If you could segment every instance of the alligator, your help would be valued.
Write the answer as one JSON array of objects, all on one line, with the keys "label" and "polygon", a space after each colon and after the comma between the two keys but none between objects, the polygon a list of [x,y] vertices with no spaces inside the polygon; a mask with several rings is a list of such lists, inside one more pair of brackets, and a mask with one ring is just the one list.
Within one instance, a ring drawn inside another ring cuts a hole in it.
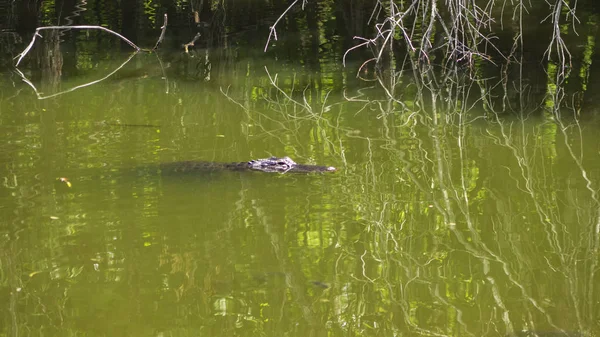
[{"label": "alligator", "polygon": [[302,164],[298,164],[290,158],[286,156],[281,158],[275,156],[268,158],[251,160],[246,162],[223,163],[217,162],[193,161],[187,161],[161,164],[161,171],[177,173],[191,173],[199,171],[218,171],[222,170],[235,171],[257,171],[271,173],[297,173],[330,172],[335,172],[337,168],[330,166],[325,166]]},{"label": "alligator", "polygon": [[[337,168],[330,166],[325,166],[302,164],[298,164],[287,156],[282,158],[274,157],[252,160],[245,162],[222,163],[218,162],[196,161],[187,161],[166,163],[160,164],[159,168],[161,173],[168,175],[191,174],[201,172],[234,171],[255,171],[271,173],[312,173],[335,172]],[[55,180],[65,185],[70,188],[73,186],[68,177],[60,177]],[[157,167],[144,167],[142,171],[149,170],[154,171]],[[142,168],[135,168],[137,173]]]}]

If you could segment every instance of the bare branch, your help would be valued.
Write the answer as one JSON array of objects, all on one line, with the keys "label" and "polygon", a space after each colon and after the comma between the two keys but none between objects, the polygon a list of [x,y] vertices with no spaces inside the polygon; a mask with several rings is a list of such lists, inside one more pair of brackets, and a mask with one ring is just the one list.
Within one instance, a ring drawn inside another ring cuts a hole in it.
[{"label": "bare branch", "polygon": [[[290,11],[293,7],[300,0],[295,0],[279,17],[274,24],[270,27],[270,31],[268,39],[265,46],[264,51],[265,52],[267,51],[269,43],[271,39],[272,36],[276,42],[277,38],[276,27],[279,22],[286,14],[286,13]],[[304,7],[304,2],[303,5]]]},{"label": "bare branch", "polygon": [[95,29],[105,31],[114,35],[115,35],[123,40],[136,50],[136,52],[142,50],[138,46],[120,34],[113,31],[107,28],[100,26],[93,26],[81,25],[77,26],[54,26],[38,27],[35,32],[29,45],[25,48],[26,49],[14,58],[19,58],[15,66],[18,66],[24,57],[30,50],[33,46],[35,42],[36,36],[41,36],[39,32],[43,30],[64,29]]},{"label": "bare branch", "polygon": [[158,40],[155,45],[152,49],[152,51],[155,51],[163,40],[164,38],[165,33],[167,25],[168,17],[167,19],[167,15],[165,12],[164,17],[163,25],[161,28],[161,33]]},{"label": "bare branch", "polygon": [[184,48],[186,53],[189,53],[189,47],[194,46],[196,41],[201,37],[201,33],[197,33],[193,40],[188,43],[183,45]]}]

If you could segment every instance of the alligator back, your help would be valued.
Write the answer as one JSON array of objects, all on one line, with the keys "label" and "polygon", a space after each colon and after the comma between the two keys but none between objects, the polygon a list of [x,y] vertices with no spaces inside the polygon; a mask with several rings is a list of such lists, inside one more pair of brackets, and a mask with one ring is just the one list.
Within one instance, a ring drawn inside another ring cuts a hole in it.
[{"label": "alligator back", "polygon": [[161,172],[174,173],[190,173],[199,172],[222,171],[244,170],[245,163],[224,163],[218,162],[196,161],[183,161],[179,162],[164,163],[160,165]]},{"label": "alligator back", "polygon": [[247,162],[224,163],[218,162],[196,161],[186,161],[161,164],[161,171],[172,173],[188,173],[199,172],[222,171],[256,171],[272,173],[274,172],[283,173],[302,173],[325,172],[333,172],[337,170],[333,167],[329,166],[310,165],[304,164],[298,164],[287,156],[282,158],[277,157],[273,157],[262,159],[251,160]]}]

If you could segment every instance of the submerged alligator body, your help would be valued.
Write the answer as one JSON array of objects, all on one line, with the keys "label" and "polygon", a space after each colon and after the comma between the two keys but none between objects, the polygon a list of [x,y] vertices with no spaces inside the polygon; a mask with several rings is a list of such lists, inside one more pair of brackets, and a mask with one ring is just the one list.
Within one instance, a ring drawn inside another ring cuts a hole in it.
[{"label": "submerged alligator body", "polygon": [[257,171],[271,173],[302,173],[325,172],[332,172],[336,171],[336,167],[301,164],[298,164],[287,156],[282,158],[274,157],[252,160],[246,162],[226,163],[213,162],[193,161],[186,161],[162,164],[161,169],[169,172],[180,173],[191,173],[199,171]]}]

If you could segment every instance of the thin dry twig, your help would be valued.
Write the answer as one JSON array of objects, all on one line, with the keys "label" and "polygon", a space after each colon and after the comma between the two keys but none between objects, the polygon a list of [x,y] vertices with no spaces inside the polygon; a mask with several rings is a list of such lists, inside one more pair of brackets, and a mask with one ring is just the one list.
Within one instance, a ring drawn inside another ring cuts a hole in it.
[{"label": "thin dry twig", "polygon": [[284,19],[283,18],[286,14],[288,12],[297,4],[299,0],[295,0],[279,17],[275,22],[270,28],[270,32],[265,46],[264,51],[265,52],[267,51],[269,44],[270,41],[272,37],[276,41],[278,40],[277,36],[276,27],[280,20]]},{"label": "thin dry twig", "polygon": [[201,37],[201,33],[199,31],[192,40],[188,43],[183,45],[184,48],[186,53],[189,53],[189,47],[193,47],[194,46],[196,41]]},{"label": "thin dry twig", "polygon": [[161,28],[161,33],[155,45],[152,49],[152,51],[155,51],[162,42],[163,41],[167,25],[168,19],[166,12],[164,15],[163,25]]},{"label": "thin dry twig", "polygon": [[107,32],[116,36],[123,40],[138,52],[141,50],[154,51],[156,50],[162,41],[163,41],[168,21],[167,14],[164,14],[164,22],[161,28],[161,33],[158,40],[155,45],[151,50],[143,49],[138,46],[134,43],[122,35],[112,30],[105,27],[100,26],[88,25],[66,26],[50,26],[38,27],[35,31],[33,35],[32,39],[28,46],[19,54],[14,58],[19,58],[15,65],[17,68],[22,60],[31,49],[35,42],[37,37],[43,38],[40,32],[43,30],[53,30],[62,29],[66,30],[75,29],[82,29],[101,30]]},{"label": "thin dry twig", "polygon": [[18,60],[15,66],[18,66],[24,57],[30,50],[33,46],[35,42],[37,36],[42,37],[39,32],[43,30],[68,29],[95,29],[105,31],[116,36],[120,38],[127,43],[138,52],[142,49],[120,34],[109,29],[101,26],[96,26],[81,25],[77,26],[52,26],[38,27],[35,32],[30,43],[16,58],[18,57]]}]

